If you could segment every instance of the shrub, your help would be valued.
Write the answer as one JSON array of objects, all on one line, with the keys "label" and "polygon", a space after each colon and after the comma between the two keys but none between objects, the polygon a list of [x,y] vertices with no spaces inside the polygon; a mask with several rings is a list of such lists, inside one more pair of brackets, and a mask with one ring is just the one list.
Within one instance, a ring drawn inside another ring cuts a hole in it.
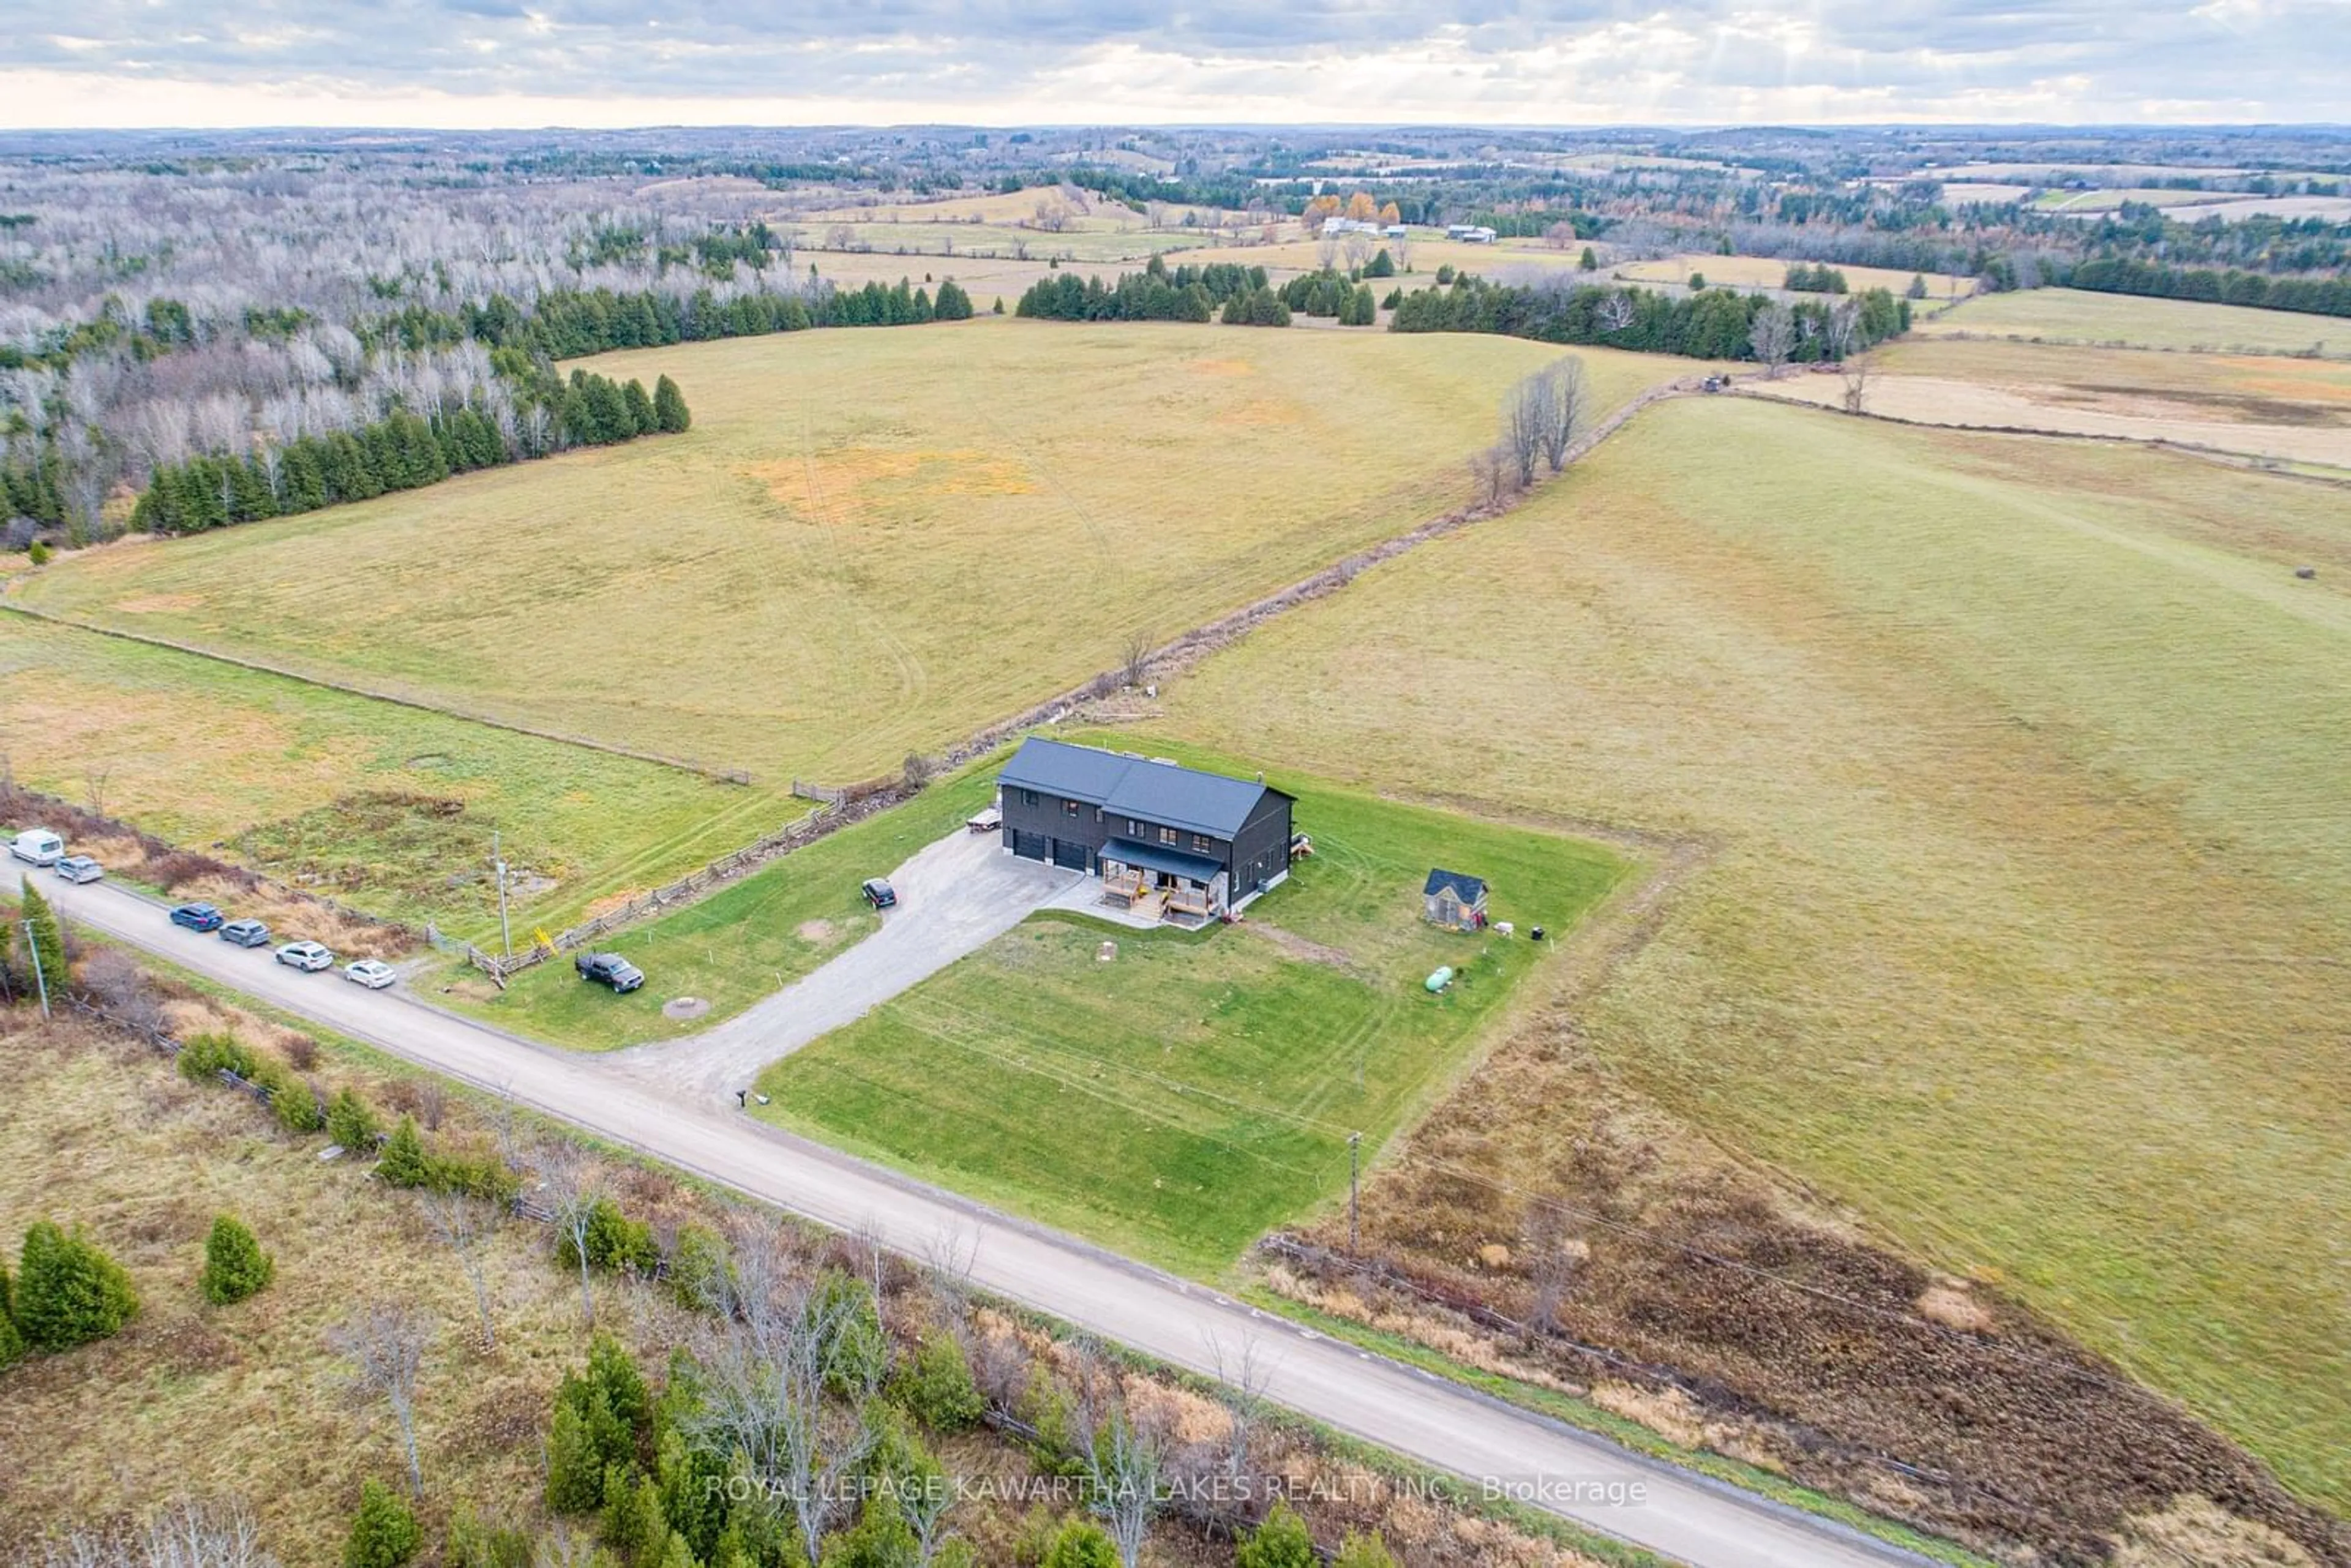
[{"label": "shrub", "polygon": [[281,1126],[291,1133],[303,1134],[317,1132],[326,1124],[326,1113],[313,1087],[273,1061],[256,1061],[257,1081],[266,1084],[270,1092],[270,1109]]},{"label": "shrub", "polygon": [[[585,1238],[586,1257],[589,1265],[616,1272],[630,1270],[650,1276],[660,1261],[660,1251],[649,1224],[632,1219],[610,1198],[598,1197],[590,1210]],[[558,1242],[558,1260],[569,1268],[578,1269],[580,1260],[580,1249],[568,1232]]]},{"label": "shrub", "polygon": [[379,1178],[392,1186],[412,1189],[434,1184],[434,1172],[413,1117],[403,1115],[384,1146],[376,1169]]},{"label": "shrub", "polygon": [[372,1147],[378,1134],[378,1125],[373,1113],[356,1092],[346,1087],[335,1095],[327,1112],[327,1124],[329,1136],[337,1144],[352,1152],[364,1152]]},{"label": "shrub", "polygon": [[942,1434],[963,1430],[978,1422],[985,1406],[960,1342],[951,1333],[935,1330],[925,1337],[912,1358],[903,1365],[891,1388],[894,1398],[913,1417],[930,1430]]},{"label": "shrub", "polygon": [[37,539],[28,546],[28,559],[31,565],[37,567],[46,565],[51,558],[51,549],[46,542]]},{"label": "shrub", "polygon": [[863,1283],[837,1269],[828,1269],[819,1277],[806,1310],[830,1324],[830,1339],[824,1349],[826,1384],[834,1393],[853,1397],[882,1385],[888,1375],[891,1349],[872,1291]]},{"label": "shrub", "polygon": [[15,1323],[29,1348],[56,1352],[113,1335],[137,1313],[139,1302],[125,1270],[77,1231],[68,1234],[54,1223],[44,1221],[28,1228],[24,1239],[13,1304]]},{"label": "shrub", "polygon": [[185,1041],[176,1062],[183,1076],[194,1082],[214,1082],[224,1069],[249,1081],[256,1073],[256,1062],[250,1051],[233,1037],[221,1033],[204,1033]]},{"label": "shrub", "polygon": [[4,1369],[23,1357],[26,1351],[26,1343],[15,1322],[10,1278],[5,1264],[0,1266],[0,1369]]},{"label": "shrub", "polygon": [[547,1503],[551,1512],[582,1513],[606,1505],[606,1473],[634,1468],[639,1436],[651,1417],[650,1396],[643,1375],[630,1354],[609,1335],[598,1334],[591,1343],[588,1364],[582,1374],[567,1375],[559,1386],[549,1443]]},{"label": "shrub", "polygon": [[653,1481],[617,1464],[607,1466],[602,1486],[604,1498],[601,1533],[604,1543],[617,1552],[625,1563],[643,1568],[657,1568],[669,1534],[658,1488]]},{"label": "shrub", "polygon": [[400,1568],[413,1557],[422,1544],[422,1531],[412,1511],[405,1503],[376,1479],[369,1479],[363,1484],[360,1503],[343,1552],[344,1568]]},{"label": "shrub", "polygon": [[693,1311],[716,1312],[723,1306],[729,1264],[726,1242],[716,1231],[704,1225],[690,1222],[680,1228],[670,1260],[669,1285],[679,1303]]},{"label": "shrub", "polygon": [[430,1185],[436,1190],[461,1193],[509,1207],[520,1193],[520,1180],[493,1152],[475,1155],[444,1154],[433,1158]]},{"label": "shrub", "polygon": [[1366,1536],[1350,1532],[1334,1560],[1334,1568],[1397,1568],[1396,1560],[1377,1533]]},{"label": "shrub", "polygon": [[216,1305],[235,1304],[252,1296],[268,1284],[274,1276],[274,1260],[263,1250],[253,1232],[235,1218],[223,1213],[215,1218],[206,1242],[206,1262],[199,1284],[206,1299]]},{"label": "shrub", "polygon": [[1240,1543],[1235,1557],[1236,1568],[1316,1568],[1318,1561],[1311,1538],[1302,1519],[1284,1501],[1277,1501],[1270,1516]]},{"label": "shrub", "polygon": [[451,1522],[443,1558],[446,1568],[531,1568],[534,1550],[533,1539],[528,1531],[486,1522],[469,1510],[460,1510]]},{"label": "shrub", "polygon": [[1113,1540],[1099,1526],[1088,1521],[1073,1520],[1063,1525],[1041,1562],[1040,1568],[1120,1568],[1120,1560]]}]

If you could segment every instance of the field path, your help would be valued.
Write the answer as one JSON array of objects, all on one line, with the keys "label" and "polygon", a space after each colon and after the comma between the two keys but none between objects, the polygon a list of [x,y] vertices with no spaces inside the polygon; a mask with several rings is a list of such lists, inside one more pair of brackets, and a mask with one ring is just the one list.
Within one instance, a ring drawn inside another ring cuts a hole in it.
[{"label": "field path", "polygon": [[1853,1568],[1923,1560],[1822,1521],[1625,1451],[1604,1440],[1324,1336],[1185,1281],[711,1106],[706,1100],[667,1094],[601,1060],[539,1047],[393,992],[369,992],[326,975],[299,975],[268,957],[170,925],[162,906],[132,890],[107,883],[55,890],[61,909],[90,928],[405,1060],[528,1106],[718,1185],[841,1228],[869,1227],[886,1245],[918,1257],[945,1238],[976,1239],[976,1284],[1205,1376],[1246,1345],[1269,1370],[1267,1396],[1333,1428],[1700,1568]]}]

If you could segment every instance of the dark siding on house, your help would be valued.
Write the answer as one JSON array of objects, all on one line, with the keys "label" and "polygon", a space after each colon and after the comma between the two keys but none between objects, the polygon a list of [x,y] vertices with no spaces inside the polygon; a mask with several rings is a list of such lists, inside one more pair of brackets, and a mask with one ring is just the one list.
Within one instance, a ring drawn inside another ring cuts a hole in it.
[{"label": "dark siding on house", "polygon": [[1294,800],[1281,791],[1268,789],[1247,818],[1232,843],[1228,859],[1229,895],[1236,902],[1261,883],[1269,881],[1287,868]]},{"label": "dark siding on house", "polygon": [[1052,846],[1057,842],[1081,848],[1086,852],[1086,866],[1111,833],[1094,805],[1008,784],[1000,792],[1006,846],[1029,858],[1067,862],[1070,857],[1055,855]]}]

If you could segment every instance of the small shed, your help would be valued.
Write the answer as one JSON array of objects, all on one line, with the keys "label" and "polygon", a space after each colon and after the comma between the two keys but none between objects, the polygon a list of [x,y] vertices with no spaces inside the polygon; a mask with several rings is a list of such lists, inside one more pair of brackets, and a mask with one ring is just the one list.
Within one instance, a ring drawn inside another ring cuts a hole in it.
[{"label": "small shed", "polygon": [[1424,887],[1425,918],[1431,923],[1450,929],[1471,931],[1481,929],[1487,923],[1488,887],[1482,879],[1464,873],[1434,868],[1429,873]]}]

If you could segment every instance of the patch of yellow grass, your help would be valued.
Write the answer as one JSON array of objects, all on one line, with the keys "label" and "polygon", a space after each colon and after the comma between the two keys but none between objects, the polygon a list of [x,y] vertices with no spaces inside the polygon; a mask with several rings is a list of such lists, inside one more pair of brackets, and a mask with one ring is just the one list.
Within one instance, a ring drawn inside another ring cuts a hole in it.
[{"label": "patch of yellow grass", "polygon": [[[141,614],[138,627],[559,731],[751,769],[764,779],[870,778],[1117,664],[1135,634],[1172,635],[1465,503],[1473,493],[1465,455],[1490,440],[1503,389],[1560,350],[1513,340],[1013,321],[980,327],[817,331],[608,356],[597,368],[644,379],[674,374],[695,413],[691,433],[465,476],[419,492],[195,538],[57,566],[18,592],[45,607],[109,621],[124,597],[202,596],[202,612]],[[1689,368],[1671,359],[1583,350],[1598,402],[1612,405]],[[149,752],[167,770],[180,749],[163,737]],[[1234,397],[1233,365],[1247,366],[1248,397]]]},{"label": "patch of yellow grass", "polygon": [[[2351,1504],[2337,1459],[2351,1449],[2351,1308],[2314,1259],[2351,1247],[2351,1081],[2335,1040],[2351,1004],[2338,957],[2351,940],[2351,784],[2335,737],[2351,731],[2351,601],[2334,568],[2297,582],[2293,559],[2351,545],[2337,492],[2138,451],[1903,429],[1739,399],[1683,400],[1653,409],[1517,513],[1415,551],[1254,633],[1162,691],[1165,731],[1364,787],[1675,832],[1711,846],[1649,940],[1577,1008],[1594,1057],[1636,1089],[1963,1277],[1997,1278],[2036,1309],[2243,1441],[2307,1497]],[[1434,641],[1407,630],[1437,624],[1473,633]]]},{"label": "patch of yellow grass", "polygon": [[121,613],[133,615],[182,612],[201,608],[204,601],[201,594],[182,593],[172,594],[134,595],[115,601],[112,608]]},{"label": "patch of yellow grass", "polygon": [[1975,296],[1952,309],[1917,322],[1913,330],[1928,337],[1974,336],[2040,342],[2122,346],[2209,352],[2301,353],[2318,347],[2327,358],[2351,358],[2351,327],[2343,319],[2194,301],[2164,299],[2047,287]]}]

